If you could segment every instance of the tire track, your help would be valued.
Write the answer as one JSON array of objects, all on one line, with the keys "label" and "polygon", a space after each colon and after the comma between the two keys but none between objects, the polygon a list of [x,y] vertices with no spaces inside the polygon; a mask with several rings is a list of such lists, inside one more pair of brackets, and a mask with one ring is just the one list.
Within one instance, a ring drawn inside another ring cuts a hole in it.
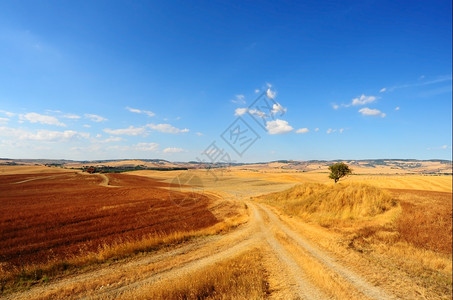
[{"label": "tire track", "polygon": [[272,224],[276,226],[281,231],[291,238],[298,246],[310,254],[310,256],[322,263],[325,266],[339,275],[350,283],[360,292],[366,296],[373,299],[395,299],[395,297],[388,294],[381,289],[370,284],[361,277],[338,263],[334,259],[324,252],[316,248],[307,241],[301,236],[290,229],[280,221],[278,217],[268,208],[261,204],[257,204],[258,207],[263,210],[270,220]]},{"label": "tire track", "polygon": [[[295,254],[286,249],[277,238],[277,233],[283,233],[293,241],[295,246],[308,254],[309,258],[316,261],[348,282],[360,293],[369,298],[376,299],[391,299],[395,298],[381,289],[374,286],[352,271],[344,267],[328,254],[318,249],[297,233],[284,224],[272,210],[262,204],[245,201],[250,211],[250,218],[248,222],[229,233],[203,239],[198,239],[187,244],[165,252],[155,253],[126,262],[104,267],[62,279],[48,285],[35,287],[26,292],[9,295],[7,299],[30,299],[44,297],[57,297],[69,287],[79,285],[72,297],[84,299],[112,299],[122,295],[131,293],[147,286],[168,280],[175,280],[216,263],[231,258],[255,247],[260,246],[276,258],[277,266],[273,266],[274,272],[270,275],[279,277],[283,283],[281,290],[289,291],[295,299],[324,299],[332,297],[323,292],[313,283],[305,272],[296,258]],[[129,281],[116,282],[114,278],[125,278]],[[112,285],[99,286],[108,282]]]}]

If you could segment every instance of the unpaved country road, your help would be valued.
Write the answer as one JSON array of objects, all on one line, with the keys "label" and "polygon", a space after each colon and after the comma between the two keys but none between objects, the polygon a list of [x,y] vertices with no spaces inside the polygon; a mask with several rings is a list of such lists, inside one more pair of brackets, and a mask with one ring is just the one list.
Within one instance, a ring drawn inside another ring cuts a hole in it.
[{"label": "unpaved country road", "polygon": [[[373,285],[329,254],[317,248],[283,222],[271,209],[264,205],[252,202],[245,201],[250,211],[250,218],[247,223],[226,234],[205,238],[201,238],[169,250],[163,250],[135,258],[126,262],[117,263],[112,265],[63,278],[46,285],[33,287],[28,291],[7,296],[7,299],[70,298],[87,299],[114,299],[126,293],[132,293],[137,290],[151,284],[155,285],[168,280],[176,281],[183,276],[238,255],[246,251],[258,248],[265,252],[272,262],[265,262],[266,269],[274,282],[279,282],[279,290],[271,294],[269,298],[292,299],[338,299],[334,292],[325,289],[308,273],[306,264],[313,262],[318,264],[331,275],[332,279],[348,284],[348,292],[351,298],[360,299],[390,299],[397,298],[382,289]],[[299,252],[304,254],[305,260],[301,260]]]}]

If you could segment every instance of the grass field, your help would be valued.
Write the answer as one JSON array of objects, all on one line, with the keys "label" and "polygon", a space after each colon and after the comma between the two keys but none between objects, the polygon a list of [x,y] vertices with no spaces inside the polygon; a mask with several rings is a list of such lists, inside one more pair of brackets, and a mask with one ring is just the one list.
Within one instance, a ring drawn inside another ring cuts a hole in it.
[{"label": "grass field", "polygon": [[[331,252],[357,258],[346,263],[353,268],[362,269],[354,262],[363,260],[368,264],[379,267],[373,277],[378,283],[401,272],[412,285],[399,282],[402,294],[414,288],[426,298],[447,298],[451,292],[452,274],[452,176],[355,174],[346,178],[335,185],[324,172],[299,172],[292,170],[253,170],[236,168],[215,170],[165,171],[136,171],[120,174],[86,174],[62,169],[36,166],[4,166],[0,175],[0,235],[0,280],[3,290],[11,291],[34,285],[39,285],[84,270],[101,270],[111,263],[126,260],[167,247],[189,243],[195,237],[206,237],[234,230],[238,224],[246,223],[250,216],[245,209],[247,201],[255,201],[274,206],[296,231],[300,228],[312,241]],[[278,270],[269,278],[269,269],[276,261],[265,266],[261,264],[263,252],[255,250],[231,257],[198,270],[175,281],[163,280],[159,285],[143,284],[139,290],[131,289],[114,297],[137,298],[223,299],[228,295],[238,298],[263,298],[283,292],[274,286],[285,286],[277,280]],[[341,286],[342,295],[352,295],[347,280],[338,277],[333,269],[313,260],[281,231],[275,235],[282,247],[296,256],[295,262],[302,264],[315,284],[323,287],[331,294]],[[85,286],[94,288],[88,295],[109,282],[115,282],[128,276],[112,273],[111,279],[90,280]],[[72,282],[60,293],[49,291],[46,295],[65,295],[69,297],[76,291],[82,293],[86,288]],[[131,278],[145,276],[155,265],[142,265]],[[173,257],[168,264],[163,261],[157,264],[165,269],[179,264],[179,257]],[[175,184],[180,176],[194,178],[197,185],[192,187],[190,182]],[[266,219],[272,229],[272,219]]]},{"label": "grass field", "polygon": [[[208,208],[214,201],[207,195],[201,195],[186,207],[178,205],[178,198],[187,201],[187,193],[168,190],[169,185],[149,178],[118,174],[111,174],[100,176],[75,173],[51,173],[55,168],[47,168],[47,172],[41,171],[18,175],[15,167],[9,175],[2,175],[0,183],[0,202],[2,207],[0,217],[0,268],[2,280],[34,282],[59,273],[69,268],[80,267],[94,263],[101,263],[108,259],[117,259],[143,251],[148,251],[196,236],[216,233],[234,225],[231,219],[237,212],[229,205],[228,220]],[[108,186],[102,186],[105,176],[109,179]]]}]

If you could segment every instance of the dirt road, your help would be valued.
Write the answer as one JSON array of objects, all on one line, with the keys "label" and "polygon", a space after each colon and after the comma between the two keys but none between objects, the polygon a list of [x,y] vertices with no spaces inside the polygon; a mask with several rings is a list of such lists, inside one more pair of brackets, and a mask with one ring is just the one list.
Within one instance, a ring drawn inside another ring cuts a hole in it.
[{"label": "dirt road", "polygon": [[[278,217],[272,209],[261,204],[247,201],[250,217],[248,222],[227,234],[198,239],[180,246],[137,257],[128,261],[119,262],[60,279],[45,285],[33,287],[25,292],[9,295],[6,299],[25,299],[70,297],[86,299],[107,298],[115,298],[125,293],[130,293],[151,284],[157,284],[166,280],[177,280],[181,277],[259,246],[266,254],[264,263],[272,281],[278,283],[278,289],[270,295],[271,298],[300,299],[338,299],[346,294],[336,294],[334,284],[332,289],[326,288],[326,283],[319,282],[313,272],[321,272],[324,277],[346,287],[347,296],[356,299],[390,299],[395,298],[386,291],[371,284],[336,258],[315,246]],[[313,264],[319,265],[319,270],[313,270]]]}]

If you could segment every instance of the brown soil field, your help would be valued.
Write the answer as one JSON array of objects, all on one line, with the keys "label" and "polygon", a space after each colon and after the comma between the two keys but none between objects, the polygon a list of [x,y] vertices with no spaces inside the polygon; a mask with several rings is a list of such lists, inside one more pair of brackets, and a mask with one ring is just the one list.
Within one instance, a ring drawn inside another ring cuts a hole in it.
[{"label": "brown soil field", "polygon": [[447,254],[452,254],[452,193],[444,192],[398,189],[388,189],[399,198],[402,209],[402,213],[397,222],[398,230],[401,239],[420,248],[436,251]]},{"label": "brown soil field", "polygon": [[120,174],[107,174],[110,184],[116,187],[107,187],[99,185],[105,180],[100,175],[87,175],[74,173],[58,173],[7,175],[0,175],[0,262],[3,270],[65,258],[91,251],[96,251],[101,247],[115,242],[136,240],[151,235],[164,235],[174,232],[197,230],[218,223],[217,219],[208,208],[210,202],[208,197],[202,195],[188,208],[176,205],[175,200],[188,197],[184,193],[172,191],[165,189],[170,184],[143,177]]}]

